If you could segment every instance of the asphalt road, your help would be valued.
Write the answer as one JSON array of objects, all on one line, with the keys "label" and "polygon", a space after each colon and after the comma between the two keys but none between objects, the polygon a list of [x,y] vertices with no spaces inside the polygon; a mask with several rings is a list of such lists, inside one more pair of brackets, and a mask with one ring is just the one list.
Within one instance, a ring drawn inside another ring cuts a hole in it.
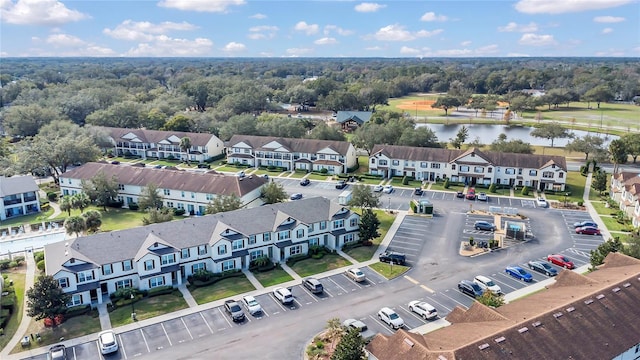
[{"label": "asphalt road", "polygon": [[[490,197],[488,203],[454,198],[454,194],[438,192],[426,192],[422,197],[430,199],[437,210],[434,218],[407,216],[388,247],[405,253],[412,268],[405,276],[387,281],[368,268],[363,268],[369,280],[362,284],[355,283],[342,274],[320,279],[327,290],[323,296],[313,295],[298,285],[291,289],[296,300],[293,306],[282,306],[268,292],[257,297],[266,312],[260,317],[249,316],[243,323],[234,323],[220,306],[118,335],[122,347],[120,353],[104,358],[113,359],[243,359],[248,358],[271,359],[300,359],[307,342],[325,327],[327,320],[333,317],[359,319],[366,323],[372,332],[391,334],[392,330],[377,319],[376,312],[384,306],[392,307],[404,320],[408,330],[427,323],[409,310],[407,305],[410,300],[422,300],[434,305],[442,318],[456,306],[469,307],[473,300],[457,291],[457,283],[463,279],[470,279],[479,274],[489,276],[507,293],[528,285],[505,274],[504,268],[509,265],[518,265],[526,268],[527,261],[545,259],[549,253],[563,253],[580,266],[588,263],[588,252],[603,241],[601,237],[575,234],[572,224],[590,218],[586,212],[536,208],[534,201],[496,197]],[[492,238],[491,233],[475,230],[473,224],[476,220],[493,220],[467,213],[471,205],[475,209],[486,209],[490,206],[514,207],[529,218],[527,222],[534,239],[501,250],[470,258],[461,257],[458,253],[461,241],[468,241],[469,235],[479,240]],[[333,183],[315,182],[302,188],[295,179],[276,179],[284,184],[289,193],[299,192],[308,197],[321,194],[335,200],[342,191],[335,189]],[[411,189],[397,189],[391,194],[382,194],[383,207],[406,210],[413,193]],[[70,359],[100,359],[96,345],[94,341],[70,348]],[[547,279],[545,275],[533,272],[533,283]]]}]

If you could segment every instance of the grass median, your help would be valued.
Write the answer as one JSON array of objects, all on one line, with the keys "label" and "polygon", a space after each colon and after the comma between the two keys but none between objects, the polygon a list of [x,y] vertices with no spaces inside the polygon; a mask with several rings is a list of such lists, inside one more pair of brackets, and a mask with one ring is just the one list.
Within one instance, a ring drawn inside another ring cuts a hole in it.
[{"label": "grass median", "polygon": [[322,258],[318,259],[311,258],[299,261],[292,265],[291,268],[302,277],[305,277],[317,274],[330,270],[352,265],[350,261],[337,254],[325,254]]},{"label": "grass median", "polygon": [[408,271],[410,267],[399,265],[392,265],[387,263],[377,262],[368,266],[389,280],[393,279],[402,275]]},{"label": "grass median", "polygon": [[190,287],[190,291],[193,297],[198,304],[205,304],[213,301],[230,297],[240,294],[255,290],[255,288],[245,276],[239,277],[231,277],[223,279],[211,285],[200,287]]},{"label": "grass median", "polygon": [[23,336],[29,336],[39,334],[41,338],[40,342],[32,340],[30,346],[24,347],[19,343],[12,349],[11,354],[53,344],[60,342],[60,337],[66,340],[98,332],[101,330],[100,322],[98,316],[82,315],[67,319],[62,324],[55,327],[45,327],[42,321],[31,320],[27,331]]},{"label": "grass median", "polygon": [[[345,253],[360,262],[370,260],[378,248],[378,247],[386,235],[391,226],[395,220],[396,216],[395,214],[391,214],[381,210],[374,210],[374,212],[377,216],[380,222],[379,230],[380,236],[372,240],[373,246],[362,246],[346,250]],[[362,213],[361,209],[355,208],[352,210],[360,214]]]},{"label": "grass median", "polygon": [[176,289],[174,292],[170,294],[160,295],[152,297],[144,298],[134,303],[133,307],[130,305],[124,305],[110,312],[110,317],[112,326],[115,327],[127,324],[132,323],[131,314],[134,309],[138,320],[142,320],[177,311],[188,307],[188,306],[181,293]]},{"label": "grass median", "polygon": [[259,282],[265,287],[267,287],[278,284],[293,280],[293,278],[284,270],[278,266],[270,271],[262,272],[253,272],[254,275]]},{"label": "grass median", "polygon": [[4,329],[3,336],[0,336],[0,349],[3,349],[11,339],[16,332],[22,319],[25,289],[25,277],[26,270],[23,265],[22,269],[15,270],[11,270],[5,273],[8,275],[8,280],[13,281],[13,287],[16,298],[16,304],[11,317],[6,325]]}]

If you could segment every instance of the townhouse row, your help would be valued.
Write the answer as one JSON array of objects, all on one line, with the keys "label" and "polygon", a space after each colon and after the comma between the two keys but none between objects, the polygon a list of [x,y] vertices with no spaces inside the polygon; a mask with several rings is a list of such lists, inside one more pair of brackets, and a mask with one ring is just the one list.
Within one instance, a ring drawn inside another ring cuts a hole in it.
[{"label": "townhouse row", "polygon": [[612,174],[610,184],[610,197],[619,203],[619,209],[625,212],[625,213],[632,221],[633,226],[636,228],[640,228],[640,171],[619,171]]}]

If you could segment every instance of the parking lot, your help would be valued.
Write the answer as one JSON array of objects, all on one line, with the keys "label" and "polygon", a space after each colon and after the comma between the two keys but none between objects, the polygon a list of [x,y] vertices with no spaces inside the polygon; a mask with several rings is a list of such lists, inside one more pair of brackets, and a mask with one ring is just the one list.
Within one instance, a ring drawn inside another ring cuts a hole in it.
[{"label": "parking lot", "polygon": [[395,252],[404,253],[406,256],[408,265],[415,264],[419,257],[430,229],[430,225],[434,219],[420,216],[406,216],[389,244],[388,249]]}]

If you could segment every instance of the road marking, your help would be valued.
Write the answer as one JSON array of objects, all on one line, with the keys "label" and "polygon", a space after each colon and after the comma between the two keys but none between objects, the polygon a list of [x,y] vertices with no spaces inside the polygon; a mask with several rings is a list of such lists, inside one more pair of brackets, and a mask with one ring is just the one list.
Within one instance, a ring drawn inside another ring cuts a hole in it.
[{"label": "road marking", "polygon": [[[468,309],[468,307],[464,304],[453,298],[445,294],[446,293],[440,293],[444,296],[452,300],[462,306],[466,309]],[[453,289],[457,291],[459,290],[455,289]],[[464,296],[467,296],[463,294],[461,294]]]},{"label": "road marking", "polygon": [[383,322],[376,316],[371,316],[370,314],[370,316],[374,321],[383,326],[384,329],[391,334],[394,334],[393,328],[392,330],[389,325]]},{"label": "road marking", "polygon": [[[74,359],[77,359],[76,355],[75,346],[73,348],[73,353]],[[96,342],[96,346],[98,350],[98,353],[100,353],[99,348]]]},{"label": "road marking", "polygon": [[405,275],[406,276],[402,276],[406,279],[416,285],[420,284],[418,283],[420,282],[410,277]]},{"label": "road marking", "polygon": [[332,282],[342,290],[346,293],[348,293],[348,291],[341,286],[335,281],[330,277],[328,279]]},{"label": "road marking", "polygon": [[221,314],[227,323],[228,323],[229,327],[233,327],[232,323],[228,320],[224,313],[221,309],[221,307],[218,307],[218,309]]},{"label": "road marking", "polygon": [[183,317],[181,317],[181,321],[182,321],[185,327],[185,328],[190,336],[193,341],[193,337],[186,323],[187,322],[185,322]]},{"label": "road marking", "polygon": [[[408,309],[406,309],[402,306],[398,306],[406,312],[413,316],[421,321],[424,321],[424,319],[420,316],[412,311]],[[406,324],[405,325],[406,327]]]},{"label": "road marking", "polygon": [[169,342],[170,346],[172,346],[172,343],[164,326],[163,323],[160,323],[161,326]]},{"label": "road marking", "polygon": [[214,333],[212,329],[209,325],[204,316],[202,312],[198,313],[200,314],[205,324],[210,331],[212,335]]},{"label": "road marking", "polygon": [[[425,301],[429,303],[434,302],[444,308],[449,312],[450,312],[453,310],[447,306],[446,306],[432,298],[426,298]],[[431,301],[426,301],[429,300]]]},{"label": "road marking", "polygon": [[329,297],[333,298],[334,296],[326,289],[324,289],[324,291],[328,296],[329,294]]},{"label": "road marking", "polygon": [[283,311],[286,311],[286,309],[282,303],[276,298],[275,297],[272,293],[271,295],[271,298],[278,304]]},{"label": "road marking", "polygon": [[434,292],[435,294],[435,291],[431,289],[424,285],[420,285],[421,288],[433,294]]},{"label": "road marking", "polygon": [[[316,303],[317,302],[319,301],[316,296],[312,294],[309,290],[306,289],[306,287],[301,285],[302,290],[312,297],[313,301],[314,299]],[[307,304],[312,304],[312,302],[307,302]]]},{"label": "road marking", "polygon": [[128,358],[126,352],[125,348],[124,343],[122,340],[122,338],[121,334],[118,334],[119,341],[120,345],[121,348],[125,359],[127,359]]},{"label": "road marking", "polygon": [[147,341],[143,331],[142,330],[141,328],[140,331],[144,341],[147,348],[148,352],[150,352],[150,349]]}]

